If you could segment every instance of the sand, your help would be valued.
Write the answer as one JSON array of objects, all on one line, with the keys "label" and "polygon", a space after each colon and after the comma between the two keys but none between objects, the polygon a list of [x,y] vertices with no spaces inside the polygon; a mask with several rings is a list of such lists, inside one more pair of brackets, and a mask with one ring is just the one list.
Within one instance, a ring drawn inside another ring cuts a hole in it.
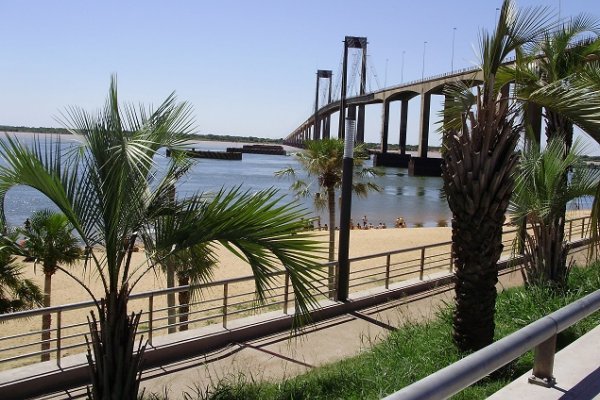
[{"label": "sand", "polygon": [[[350,236],[350,257],[355,257],[446,241],[450,240],[450,228],[417,228],[393,229],[352,230]],[[52,277],[52,305],[60,305],[89,300],[89,295],[68,275],[59,271]],[[252,272],[249,265],[221,246],[218,246],[217,251],[218,266],[215,270],[214,280],[219,280],[251,275]],[[134,293],[149,291],[166,287],[165,275],[159,270],[156,274],[150,270],[134,289]],[[94,274],[83,273],[83,262],[66,268],[93,289],[94,293],[100,294],[102,289],[101,283]],[[44,278],[40,265],[35,272],[33,263],[23,263],[24,269],[24,275],[32,279],[42,288]],[[145,265],[144,261],[145,257],[142,251],[133,254],[132,265]],[[314,236],[326,246],[328,239],[328,233],[324,231],[316,231]]]},{"label": "sand", "polygon": [[[450,239],[450,228],[407,228],[403,229],[390,229],[352,230],[350,236],[350,257],[364,256],[394,250],[447,241]],[[52,278],[52,305],[60,305],[88,301],[91,297],[78,283],[62,271],[58,271]],[[25,338],[10,339],[0,342],[0,349],[39,340],[39,334],[34,333],[40,330],[41,317],[34,317],[24,320],[15,320],[2,324],[2,337],[17,335],[27,332],[33,333]],[[246,263],[219,245],[216,253],[219,262],[214,275],[214,281],[251,275],[251,269]],[[78,325],[62,332],[63,338],[69,335],[88,331],[83,322],[92,308],[63,312],[61,326]],[[98,297],[102,292],[101,282],[89,268],[85,271],[82,262],[67,268],[71,273],[83,281]],[[134,289],[134,293],[150,291],[167,287],[163,271],[149,271]],[[252,280],[229,286],[229,296],[244,292],[246,297],[241,297],[236,301],[247,301],[253,298],[254,286]],[[220,285],[213,290],[203,290],[202,297],[207,303],[195,307],[199,309],[218,308],[222,301],[208,302],[210,298],[221,298],[222,290]],[[34,263],[22,263],[24,275],[32,279],[42,288],[44,278],[41,267],[34,268]],[[39,351],[39,344],[16,351],[0,352],[0,359],[11,356]],[[145,254],[141,251],[133,254],[132,265],[145,267]],[[130,301],[130,309],[135,310],[147,309],[147,300]],[[328,232],[318,231],[313,233],[316,239],[323,242],[326,249],[328,238]],[[166,305],[165,295],[154,299],[154,308],[160,308]],[[24,364],[23,360],[15,362],[0,363],[0,369]],[[84,348],[79,347],[63,352],[62,356],[82,352]],[[82,343],[84,339],[80,336],[70,340],[74,343]],[[28,358],[26,363],[36,362],[40,356]],[[57,315],[54,315],[52,324],[56,326]],[[356,269],[362,268],[361,263],[356,263]],[[160,318],[158,311],[154,317]],[[162,317],[167,316],[164,311]]]},{"label": "sand", "polygon": [[[435,228],[397,228],[362,230],[352,230],[350,234],[350,258],[359,257],[451,241],[451,227],[437,227]],[[35,317],[24,320],[9,321],[1,325],[0,337],[4,337],[32,332],[29,336],[0,341],[0,360],[21,354],[39,351],[39,344],[17,350],[1,351],[12,346],[38,341],[42,317]],[[351,291],[383,286],[381,276],[385,274],[386,256],[352,263]],[[63,350],[62,356],[79,353],[85,350],[81,333],[89,331],[84,321],[91,308],[70,311],[62,313],[63,345],[76,344],[80,346]],[[65,273],[58,271],[52,278],[52,305],[61,305],[90,300],[90,295]],[[252,275],[251,270],[247,264],[222,247],[217,247],[218,262],[213,281]],[[391,256],[392,275],[400,279],[414,278],[419,276],[418,269],[421,262],[421,250],[414,250]],[[234,313],[248,307],[253,298],[254,286],[252,280],[236,283],[228,286],[229,304],[229,313]],[[216,285],[213,289],[203,290],[200,298],[194,300],[203,302],[192,307],[196,311],[202,310],[204,314],[213,307],[213,314],[221,313],[222,306],[223,285]],[[424,273],[447,271],[449,266],[449,245],[427,248],[427,263],[434,267]],[[166,287],[165,275],[160,271],[149,271],[134,289],[134,293],[156,290]],[[80,263],[68,269],[82,280],[99,296],[102,292],[102,285],[93,273],[83,273],[83,265]],[[159,311],[166,306],[166,296],[157,296],[154,300],[154,328],[166,325],[166,311]],[[31,278],[43,287],[43,274],[41,268],[34,269],[33,263],[24,263],[24,275]],[[23,360],[0,363],[0,370],[39,361],[39,355]],[[130,301],[130,310],[148,310],[148,299]],[[132,265],[144,266],[144,252],[134,253]],[[328,238],[328,231],[314,232],[315,238],[323,242],[326,249]],[[216,317],[210,320],[198,322],[195,326],[211,324],[222,324],[221,317]],[[510,253],[510,238],[505,243],[505,256]],[[277,301],[281,302],[283,289],[279,288]],[[143,316],[141,330],[148,327]],[[53,315],[53,327],[56,326],[57,315]],[[281,309],[281,305],[274,305],[273,309]],[[166,333],[163,329],[155,335]],[[68,335],[75,335],[74,339],[69,339]],[[72,328],[63,328],[71,324]]]}]

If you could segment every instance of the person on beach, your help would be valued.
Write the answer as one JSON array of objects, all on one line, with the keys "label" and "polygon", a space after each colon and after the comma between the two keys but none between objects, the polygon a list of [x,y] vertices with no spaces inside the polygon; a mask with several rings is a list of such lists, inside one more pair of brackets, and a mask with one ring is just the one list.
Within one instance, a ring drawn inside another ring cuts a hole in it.
[{"label": "person on beach", "polygon": [[395,227],[398,228],[405,228],[406,226],[406,224],[403,218],[402,217],[398,217],[395,222]]}]

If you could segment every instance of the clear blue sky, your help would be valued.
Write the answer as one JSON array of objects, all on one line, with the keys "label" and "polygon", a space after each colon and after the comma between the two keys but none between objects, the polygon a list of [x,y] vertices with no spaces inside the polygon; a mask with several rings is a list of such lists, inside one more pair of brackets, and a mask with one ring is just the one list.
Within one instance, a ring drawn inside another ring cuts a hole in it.
[{"label": "clear blue sky", "polygon": [[[400,84],[402,73],[405,81],[419,79],[422,73],[424,46],[426,40],[424,76],[449,72],[452,59],[452,40],[455,27],[454,69],[475,66],[479,29],[493,26],[501,0],[410,1],[406,0],[266,1],[159,1],[1,0],[0,49],[0,125],[61,126],[54,118],[67,106],[76,104],[92,111],[103,104],[111,73],[117,73],[121,100],[157,105],[173,90],[179,99],[189,101],[194,107],[197,132],[283,138],[308,117],[314,103],[315,73],[317,69],[339,70],[344,35],[367,36],[369,43],[369,87],[377,90],[376,75],[380,85]],[[591,0],[521,0],[518,6],[547,5],[564,17],[586,11],[600,17],[600,10]],[[367,107],[367,141],[378,141],[381,110],[380,104]],[[411,103],[408,143],[416,143],[418,103]],[[391,132],[397,132],[396,109],[392,113]],[[402,71],[402,52],[406,60]]]}]

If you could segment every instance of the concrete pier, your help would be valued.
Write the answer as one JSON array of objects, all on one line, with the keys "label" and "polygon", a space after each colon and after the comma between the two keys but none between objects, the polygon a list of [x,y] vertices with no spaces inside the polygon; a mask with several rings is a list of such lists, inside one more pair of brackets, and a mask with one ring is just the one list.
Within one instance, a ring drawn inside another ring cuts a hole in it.
[{"label": "concrete pier", "polygon": [[440,177],[442,173],[441,168],[443,160],[442,158],[420,157],[411,157],[409,162],[408,169],[409,176],[425,176]]},{"label": "concrete pier", "polygon": [[384,153],[378,152],[373,154],[373,165],[376,167],[382,166],[389,167],[408,168],[411,155],[407,154],[394,153],[388,152]]}]

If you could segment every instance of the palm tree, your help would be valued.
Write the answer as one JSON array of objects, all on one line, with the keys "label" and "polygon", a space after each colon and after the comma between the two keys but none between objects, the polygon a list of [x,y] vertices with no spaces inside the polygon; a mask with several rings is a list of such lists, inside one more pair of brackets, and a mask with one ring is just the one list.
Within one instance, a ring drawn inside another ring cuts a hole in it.
[{"label": "palm tree", "polygon": [[[594,58],[600,57],[600,42],[598,38],[600,31],[600,21],[585,14],[580,14],[561,24],[559,28],[545,32],[540,41],[532,44],[525,52],[519,51],[514,65],[501,68],[498,74],[498,81],[502,84],[515,81],[517,96],[525,105],[539,107],[546,105],[536,103],[531,94],[545,86],[558,83],[563,85],[585,70],[586,65]],[[554,109],[550,106],[546,107],[544,115],[546,136],[547,140],[557,137],[562,137],[564,144],[564,157],[568,154],[573,142],[573,132],[574,122],[561,110]],[[580,40],[583,34],[593,35],[584,40]]]},{"label": "palm tree", "polygon": [[88,350],[92,384],[89,395],[93,399],[137,399],[145,343],[140,340],[136,347],[135,337],[141,314],[127,314],[128,297],[140,278],[155,266],[132,266],[132,252],[138,238],[150,244],[155,220],[177,216],[176,223],[170,224],[170,231],[146,251],[153,252],[157,249],[171,249],[172,253],[203,243],[212,251],[214,243],[221,243],[250,264],[255,276],[257,297],[262,301],[272,279],[271,272],[283,267],[287,270],[296,296],[296,313],[305,314],[314,303],[311,292],[318,267],[313,254],[319,244],[299,230],[303,213],[296,204],[282,203],[274,190],[246,194],[236,190],[220,193],[208,201],[199,195],[173,202],[168,200],[170,189],[190,167],[183,156],[170,158],[167,167],[158,173],[154,160],[160,148],[178,148],[190,139],[191,109],[186,103],[177,103],[172,94],[156,110],[118,104],[116,80],[113,76],[105,107],[94,115],[76,107],[68,108],[63,119],[80,144],[64,152],[56,138],[48,138],[46,147],[38,137],[31,148],[22,145],[15,138],[9,137],[0,142],[0,155],[6,161],[0,168],[0,203],[4,217],[4,196],[14,185],[30,186],[44,195],[67,217],[89,252],[89,260],[103,286],[102,298],[98,300],[80,279],[65,271],[85,287],[97,306],[90,319],[90,346]]},{"label": "palm tree", "polygon": [[[177,278],[177,286],[183,286],[210,281],[213,277],[212,272],[217,263],[206,243],[202,243],[189,247],[183,248],[174,253],[170,247],[162,248],[156,245],[166,242],[178,223],[177,219],[178,215],[173,215],[162,215],[152,222],[153,229],[150,236],[146,236],[145,246],[153,256],[153,262],[161,266],[167,277],[167,287],[175,287],[175,278]],[[178,316],[179,320],[178,329],[183,332],[189,328],[187,324],[191,294],[189,290],[178,292],[178,300],[179,306],[176,310],[175,301],[175,294],[167,294],[169,334],[177,331],[176,325]],[[168,206],[172,208],[175,204],[175,189],[173,185],[169,192]]]},{"label": "palm tree", "polygon": [[[58,266],[62,264],[71,265],[81,257],[81,251],[78,240],[73,234],[73,226],[64,214],[45,209],[33,213],[27,228],[20,231],[26,238],[25,247],[28,256],[33,257],[36,263],[41,262],[44,275],[44,284],[43,307],[51,307],[52,276],[57,272]],[[42,315],[42,330],[41,361],[47,361],[51,358],[49,353],[51,336],[51,313]]]},{"label": "palm tree", "polygon": [[[524,107],[526,115],[534,109],[541,109],[543,105],[535,102],[530,95],[540,89],[553,84],[567,85],[583,72],[591,57],[597,57],[600,53],[600,41],[597,36],[600,29],[599,21],[585,14],[581,14],[563,23],[559,28],[545,33],[541,40],[533,45],[525,52],[518,51],[515,66],[503,67],[499,73],[499,81],[503,83],[514,81],[516,89],[517,97]],[[568,114],[559,109],[552,108],[551,103],[545,110],[543,117],[545,121],[545,133],[548,141],[554,138],[561,138],[563,145],[563,157],[567,157],[573,142],[574,122]],[[564,231],[566,207],[566,202],[561,213],[556,211],[552,214],[556,220],[550,224],[559,231]],[[548,247],[549,252],[553,249],[558,252],[553,256],[547,256],[557,261],[562,259],[562,250],[558,247]],[[592,34],[595,38],[580,39],[583,34]],[[566,270],[566,258],[561,266],[555,266],[560,270]],[[564,170],[565,178],[561,180],[563,185],[567,185],[566,170]],[[524,235],[525,226],[523,224],[520,235]],[[566,186],[563,191],[567,190]]]},{"label": "palm tree", "polygon": [[[534,144],[522,151],[519,166],[515,171],[516,187],[509,209],[516,221],[528,225],[528,229],[525,234],[525,280],[528,285],[549,285],[561,289],[565,287],[569,270],[567,263],[568,248],[564,239],[564,211],[568,202],[585,195],[593,195],[598,185],[598,171],[586,167],[581,160],[577,141],[565,156],[564,151],[564,140],[559,137],[552,138],[543,152],[538,145]],[[574,172],[568,176],[569,168]]]},{"label": "palm tree", "polygon": [[[186,286],[209,281],[212,277],[212,268],[216,266],[216,261],[210,257],[210,254],[203,245],[198,245],[183,252],[179,256],[179,261],[177,265],[176,273],[179,286]],[[183,331],[188,330],[188,325],[185,323],[189,320],[190,302],[193,294],[189,290],[178,292],[178,305],[179,331]]]},{"label": "palm tree", "polygon": [[32,280],[22,278],[22,271],[23,267],[15,263],[16,259],[15,254],[20,254],[21,250],[15,245],[17,238],[17,234],[13,233],[6,236],[2,236],[0,240],[0,314],[9,312],[13,312],[31,308],[42,304],[43,298],[41,290]]},{"label": "palm tree", "polygon": [[[514,185],[513,171],[518,160],[515,151],[521,128],[515,117],[514,110],[507,101],[507,91],[496,84],[496,76],[501,65],[513,50],[533,41],[543,33],[549,20],[548,11],[540,8],[517,10],[511,0],[505,0],[501,8],[499,20],[494,33],[482,32],[480,48],[483,83],[475,95],[468,91],[467,101],[454,92],[447,92],[455,97],[453,106],[445,107],[444,127],[443,178],[445,191],[452,214],[452,248],[456,269],[455,287],[456,307],[453,318],[453,338],[460,351],[476,351],[493,342],[495,328],[494,317],[497,276],[497,263],[502,251],[502,228],[505,218],[505,214]],[[465,110],[463,105],[476,103],[475,111]]]},{"label": "palm tree", "polygon": [[[312,196],[315,206],[319,210],[328,209],[329,238],[328,257],[330,262],[335,260],[335,240],[336,190],[341,188],[344,147],[344,141],[337,139],[323,139],[316,141],[306,141],[304,151],[297,154],[297,159],[309,177],[314,177],[317,181],[317,189],[313,188],[311,184],[298,178],[292,185],[292,189],[302,197]],[[353,192],[360,197],[366,197],[371,190],[380,191],[380,187],[373,182],[365,181],[365,178],[383,175],[378,169],[363,167],[364,161],[369,158],[363,145],[358,145],[354,152],[354,164],[357,181],[353,183]],[[328,273],[330,296],[335,288],[335,273],[334,268],[331,264]],[[292,167],[284,170],[276,172],[276,176],[284,176],[289,175],[295,178],[296,172]]]}]

